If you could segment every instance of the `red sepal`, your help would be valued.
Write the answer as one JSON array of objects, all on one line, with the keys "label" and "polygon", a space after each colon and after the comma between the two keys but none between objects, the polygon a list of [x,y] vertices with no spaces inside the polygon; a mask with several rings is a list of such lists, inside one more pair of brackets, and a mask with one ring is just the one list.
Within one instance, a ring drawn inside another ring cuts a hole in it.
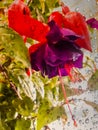
[{"label": "red sepal", "polygon": [[44,44],[46,43],[36,43],[38,44],[33,44],[29,49],[29,53],[31,54],[35,52],[37,50]]},{"label": "red sepal", "polygon": [[84,18],[80,13],[76,12],[68,12],[64,17],[64,27],[72,30],[77,34],[82,36],[84,38],[82,39],[77,39],[76,44],[77,42],[77,46],[78,45],[82,48],[86,48],[84,49],[91,51],[92,49],[91,48],[90,37],[88,29],[86,22]]},{"label": "red sepal", "polygon": [[63,18],[62,14],[57,11],[56,11],[52,13],[51,14],[49,17],[48,21],[51,22],[49,21],[54,20],[59,27],[62,27],[63,25]]},{"label": "red sepal", "polygon": [[45,42],[46,40],[46,35],[49,30],[49,29],[48,25],[46,25],[39,21],[35,19],[30,16],[30,11],[28,7],[24,2],[19,0],[20,1],[17,1],[13,2],[11,6],[9,8],[8,13],[9,27],[10,27],[20,34],[20,35],[32,38],[33,39],[38,41]]}]

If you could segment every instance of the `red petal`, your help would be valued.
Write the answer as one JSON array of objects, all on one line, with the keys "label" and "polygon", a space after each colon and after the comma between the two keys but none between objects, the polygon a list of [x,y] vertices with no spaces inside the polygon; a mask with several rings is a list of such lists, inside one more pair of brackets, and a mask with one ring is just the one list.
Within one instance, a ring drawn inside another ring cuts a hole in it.
[{"label": "red petal", "polygon": [[61,27],[63,26],[63,18],[62,14],[57,11],[56,11],[52,13],[51,14],[49,17],[48,21],[51,22],[49,21],[54,20],[60,28]]},{"label": "red petal", "polygon": [[47,33],[49,30],[49,29],[48,25],[46,25],[39,21],[31,17],[29,13],[29,8],[27,7],[28,6],[23,3],[25,2],[19,1],[17,2],[13,2],[13,3],[10,7],[8,11],[8,13],[9,27],[10,27],[20,34],[21,35],[32,38],[33,39],[39,41],[45,42],[46,41],[46,37],[45,39]]},{"label": "red petal", "polygon": [[36,43],[38,44],[34,44],[29,48],[29,52],[30,54],[33,53],[43,45],[45,43]]},{"label": "red petal", "polygon": [[72,30],[77,34],[83,36],[83,39],[79,39],[76,41],[77,45],[79,45],[81,47],[86,49],[90,51],[93,50],[91,48],[90,37],[88,29],[86,22],[84,18],[80,13],[76,12],[68,12],[64,17],[64,27],[67,28],[71,29]]}]

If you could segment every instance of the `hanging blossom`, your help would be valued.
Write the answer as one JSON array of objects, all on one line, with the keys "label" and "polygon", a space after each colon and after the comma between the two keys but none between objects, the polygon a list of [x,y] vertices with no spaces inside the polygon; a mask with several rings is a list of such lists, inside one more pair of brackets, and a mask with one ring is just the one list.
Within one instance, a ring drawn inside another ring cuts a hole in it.
[{"label": "hanging blossom", "polygon": [[[68,7],[64,6],[62,8],[62,13],[57,12],[59,11],[54,12],[50,15],[48,24],[43,23],[31,17],[29,8],[28,7],[22,0],[15,0],[9,8],[8,13],[9,26],[21,35],[24,36],[29,37],[35,40],[39,41],[39,43],[31,46],[29,49],[30,58],[31,62],[32,69],[37,71],[41,71],[42,75],[46,75],[50,78],[51,78],[60,74],[59,73],[58,69],[60,69],[61,75],[61,76],[65,76],[68,75],[72,78],[77,72],[78,71],[73,68],[77,67],[78,68],[82,68],[83,57],[83,53],[80,48],[84,48],[90,51],[91,51],[91,47],[89,33],[88,29],[87,24],[84,17],[79,13],[77,12],[71,12]],[[73,70],[75,70],[74,72],[73,74]]]},{"label": "hanging blossom", "polygon": [[75,67],[82,68],[83,53],[77,45],[75,45],[75,40],[82,37],[77,35],[72,31],[68,29],[63,28],[59,28],[57,24],[53,21],[52,21],[47,24],[50,26],[50,30],[47,34],[46,39],[47,37],[47,43],[43,45],[37,44],[34,45],[30,47],[29,52],[30,52],[31,62],[32,68],[37,71],[41,71],[43,75],[48,75],[49,78],[51,78],[55,76],[59,75],[58,67],[60,69],[62,77],[63,76],[65,76],[69,74],[72,67]]},{"label": "hanging blossom", "polygon": [[64,76],[69,75],[72,80],[74,81],[78,79],[79,80],[77,77],[77,73],[78,73],[75,67],[80,68],[82,68],[83,56],[83,54],[81,50],[79,49],[84,48],[87,50],[91,51],[91,46],[89,32],[85,19],[80,13],[76,12],[70,12],[68,7],[64,6],[62,9],[63,14],[59,13],[58,11],[54,12],[50,15],[49,20],[48,27],[49,25],[50,29],[46,36],[47,40],[46,44],[42,45],[41,44],[41,43],[31,46],[29,50],[31,59],[31,64],[33,69],[37,71],[41,71],[43,75],[48,75],[49,78],[59,75],[59,74],[58,67],[61,73],[61,76]]}]

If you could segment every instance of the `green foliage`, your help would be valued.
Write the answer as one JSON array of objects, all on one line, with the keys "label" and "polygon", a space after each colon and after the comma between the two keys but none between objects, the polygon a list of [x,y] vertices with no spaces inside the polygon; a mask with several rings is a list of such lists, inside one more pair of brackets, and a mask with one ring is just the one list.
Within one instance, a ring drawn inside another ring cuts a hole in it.
[{"label": "green foliage", "polygon": [[[68,97],[76,95],[75,94],[74,90],[70,88],[71,87],[65,84],[65,89],[67,98]],[[64,97],[61,86],[60,84],[59,89],[59,100],[63,100],[64,98]]]},{"label": "green foliage", "polygon": [[[28,98],[32,95],[29,94],[28,96],[28,94],[30,90],[30,82],[32,82],[28,76],[26,74],[25,70],[30,67],[29,57],[28,54],[28,50],[25,45],[21,36],[20,36],[15,32],[7,27],[7,26],[2,20],[0,23],[0,129],[2,130],[6,130],[23,129],[24,126],[26,130],[30,128],[31,120],[27,121],[23,118],[30,116],[33,111],[33,107],[34,103],[32,100],[32,97],[30,98]],[[22,89],[23,87],[21,83],[20,82],[20,80],[24,82],[25,82],[26,86],[24,89]],[[28,89],[28,93],[26,93],[26,89]],[[27,83],[28,81],[28,85]],[[23,127],[22,125],[23,123]]]},{"label": "green foliage", "polygon": [[4,60],[4,57],[6,61],[4,61],[5,63],[5,65],[8,64],[7,66],[10,65],[11,60],[13,60],[13,62],[16,61],[22,66],[23,65],[28,68],[29,64],[30,66],[29,62],[28,51],[23,41],[22,37],[21,37],[16,33],[12,31],[12,30],[5,26],[1,26],[0,29],[0,48],[2,52],[2,55],[1,53],[0,57]]},{"label": "green foliage", "polygon": [[95,102],[85,101],[85,103],[91,106],[98,112],[98,104],[94,103]]},{"label": "green foliage", "polygon": [[8,125],[9,122],[13,122],[15,113],[16,112],[12,104],[12,100],[16,98],[17,98],[15,92],[9,88],[10,87],[6,84],[0,83],[0,96],[1,94],[0,99],[0,124],[2,129],[6,130],[6,129],[10,130],[12,126],[9,125],[11,124]]},{"label": "green foliage", "polygon": [[66,116],[64,108],[59,106],[55,107],[49,107],[51,106],[49,102],[46,100],[47,101],[43,100],[41,103],[40,108],[39,106],[37,121],[38,125],[37,126],[37,130],[40,130],[43,126],[47,125],[51,122],[55,120],[60,118],[61,116],[65,114]]},{"label": "green foliage", "polygon": [[21,115],[25,117],[28,116],[30,116],[30,113],[32,113],[34,104],[33,104],[31,99],[25,96],[22,100],[18,99],[13,100],[12,103],[15,109],[16,109],[16,113],[17,112]]},{"label": "green foliage", "polygon": [[15,130],[30,130],[30,120],[20,119],[18,120],[17,120],[15,128]]},{"label": "green foliage", "polygon": [[30,2],[29,6],[31,10],[31,12],[33,16],[34,17],[41,21],[47,22],[47,19],[49,15],[53,9],[59,6],[59,0],[51,0],[53,1],[47,0],[32,0],[34,1]]},{"label": "green foliage", "polygon": [[46,0],[46,3],[50,11],[50,8],[52,11],[55,7],[59,6],[59,2],[58,4],[59,0],[52,0],[50,3],[50,0]]},{"label": "green foliage", "polygon": [[[38,73],[33,73],[32,78],[32,80],[36,88],[36,89],[43,99],[44,97],[45,91],[44,90],[44,86],[45,82],[43,77],[41,80],[41,75]],[[43,80],[42,81],[42,79],[43,79]]]},{"label": "green foliage", "polygon": [[0,8],[3,7],[5,7],[11,4],[13,0],[7,0],[9,1],[5,0],[0,0]]},{"label": "green foliage", "polygon": [[98,90],[98,70],[95,70],[97,71],[93,74],[92,75],[88,82],[88,86],[89,90]]}]

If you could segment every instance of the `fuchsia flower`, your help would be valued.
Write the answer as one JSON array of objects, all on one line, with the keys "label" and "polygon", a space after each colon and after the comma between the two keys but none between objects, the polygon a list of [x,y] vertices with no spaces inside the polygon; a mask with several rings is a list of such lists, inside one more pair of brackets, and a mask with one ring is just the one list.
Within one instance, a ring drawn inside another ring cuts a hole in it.
[{"label": "fuchsia flower", "polygon": [[62,76],[68,75],[68,69],[66,67],[68,64],[71,68],[73,64],[74,67],[82,68],[83,53],[77,45],[75,45],[75,40],[81,37],[77,35],[72,31],[68,29],[62,28],[60,29],[54,21],[50,21],[52,22],[49,22],[50,30],[47,34],[46,39],[47,37],[47,43],[38,47],[34,52],[34,50],[35,46],[39,46],[37,44],[30,47],[29,52],[30,52],[31,62],[32,68],[37,71],[41,71],[43,75],[48,75],[49,78],[59,75],[58,70],[58,66],[59,68]]},{"label": "fuchsia flower", "polygon": [[[86,22],[84,18],[80,13],[74,12],[70,12],[67,6],[65,10],[64,11],[64,6],[63,9],[64,15],[63,15],[57,11],[52,13],[49,18],[49,22],[50,30],[47,34],[46,39],[47,37],[47,42],[45,45],[41,46],[40,46],[34,51],[35,46],[39,46],[37,45],[33,45],[30,49],[30,53],[32,68],[37,71],[41,70],[42,74],[44,75],[48,75],[49,78],[59,75],[58,68],[60,69],[61,75],[62,76],[70,75],[71,80],[73,75],[72,76],[71,71],[74,67],[81,68],[82,68],[83,56],[83,54],[81,50],[79,49],[84,48],[90,51],[91,51],[90,37],[89,34],[88,28]],[[39,59],[40,56],[40,61]]]},{"label": "fuchsia flower", "polygon": [[80,13],[74,12],[70,12],[69,8],[64,9],[66,7],[63,7],[63,13],[64,14],[62,14],[58,12],[57,11],[52,13],[49,18],[49,23],[45,24],[31,17],[29,8],[27,6],[22,0],[15,0],[17,1],[13,2],[8,11],[8,14],[9,26],[19,33],[20,35],[32,38],[33,39],[39,41],[39,43],[31,46],[29,49],[29,51],[31,62],[32,69],[36,70],[37,71],[41,71],[43,75],[48,75],[49,79],[60,74],[58,72],[58,68],[60,69],[62,77],[63,76],[70,75],[71,77],[71,71],[74,67],[81,68],[82,68],[83,54],[81,50],[79,49],[84,48],[91,51],[91,48],[89,34],[88,30],[87,25],[84,18]]}]

